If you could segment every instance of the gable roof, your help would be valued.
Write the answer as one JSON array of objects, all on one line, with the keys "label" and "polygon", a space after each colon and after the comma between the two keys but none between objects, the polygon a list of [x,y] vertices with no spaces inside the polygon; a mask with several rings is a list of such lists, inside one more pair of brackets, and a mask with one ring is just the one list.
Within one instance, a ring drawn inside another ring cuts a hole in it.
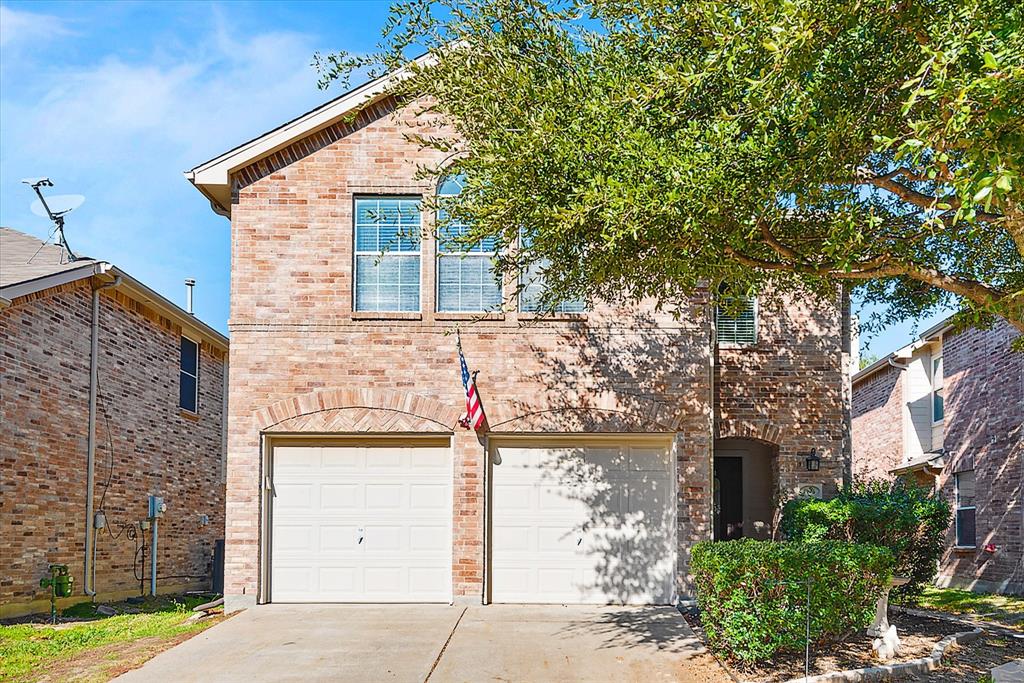
[{"label": "gable roof", "polygon": [[47,243],[31,235],[6,227],[0,227],[0,309],[11,305],[13,299],[95,276],[107,281],[118,283],[117,287],[127,296],[153,309],[178,323],[189,336],[227,351],[228,338],[147,286],[108,262],[91,258],[68,259],[63,247]]},{"label": "gable roof", "polygon": [[[219,214],[230,218],[231,204],[231,174],[304,138],[334,124],[357,109],[385,97],[393,84],[407,77],[410,73],[409,67],[403,67],[355,88],[263,134],[199,165],[183,174],[210,202],[211,208]],[[412,63],[418,65],[428,64],[432,58],[428,53],[415,58]]]},{"label": "gable roof", "polygon": [[0,227],[0,289],[16,284],[23,283],[65,272],[93,266],[98,261],[87,257],[71,261],[62,247],[55,244],[46,243],[33,236],[5,227]]},{"label": "gable roof", "polygon": [[914,341],[879,359],[854,374],[851,379],[851,383],[856,383],[872,375],[882,369],[889,366],[890,362],[902,359],[910,359],[915,351],[926,345],[939,339],[941,335],[952,327],[953,316],[949,316],[920,334]]}]

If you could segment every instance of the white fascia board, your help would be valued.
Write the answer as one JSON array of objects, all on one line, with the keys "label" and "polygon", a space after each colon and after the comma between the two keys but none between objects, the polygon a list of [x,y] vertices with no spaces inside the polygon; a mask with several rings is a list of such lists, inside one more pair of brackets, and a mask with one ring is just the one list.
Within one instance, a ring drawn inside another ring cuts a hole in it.
[{"label": "white fascia board", "polygon": [[111,267],[109,263],[101,262],[91,262],[80,267],[67,270],[0,288],[0,297],[9,300],[28,295],[54,287],[73,282],[95,275],[103,274]]},{"label": "white fascia board", "polygon": [[[335,122],[356,108],[384,95],[394,83],[411,75],[409,67],[404,67],[367,83],[267,133],[218,156],[185,172],[184,176],[213,201],[217,201],[215,197],[223,194],[223,189],[218,193],[213,187],[228,188],[231,173],[300,139]],[[427,53],[412,61],[420,66],[430,64],[434,58]],[[221,206],[227,211],[231,207]]]}]

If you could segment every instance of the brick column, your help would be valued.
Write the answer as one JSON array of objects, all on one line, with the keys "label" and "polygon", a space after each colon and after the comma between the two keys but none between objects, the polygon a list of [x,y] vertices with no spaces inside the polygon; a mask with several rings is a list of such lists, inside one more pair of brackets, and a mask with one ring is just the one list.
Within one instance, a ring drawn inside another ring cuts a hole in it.
[{"label": "brick column", "polygon": [[455,603],[480,604],[483,599],[484,549],[485,508],[484,503],[484,470],[486,463],[484,440],[473,431],[457,428],[453,438],[454,469],[453,490],[453,590]]}]

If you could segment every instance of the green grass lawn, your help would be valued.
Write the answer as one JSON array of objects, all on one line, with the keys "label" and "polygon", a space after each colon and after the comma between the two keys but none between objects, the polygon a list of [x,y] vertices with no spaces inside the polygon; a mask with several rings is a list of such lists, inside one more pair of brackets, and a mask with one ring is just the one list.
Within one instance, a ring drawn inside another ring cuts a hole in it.
[{"label": "green grass lawn", "polygon": [[[61,624],[55,627],[41,624],[20,624],[0,627],[0,681],[68,680],[106,680],[127,668],[132,668],[155,654],[182,635],[201,631],[216,622],[212,619],[187,623],[192,607],[207,601],[202,598],[180,598],[176,601],[161,599],[130,607],[141,611],[137,614],[123,614],[107,617],[96,614],[92,603],[81,603],[64,611],[62,617],[91,618],[95,620]],[[144,647],[132,647],[144,640]],[[117,603],[117,607],[125,607],[127,603]]]},{"label": "green grass lawn", "polygon": [[918,604],[923,608],[965,615],[989,615],[982,618],[1009,624],[1024,625],[1024,623],[1013,618],[1024,615],[1024,598],[1004,595],[976,593],[958,589],[927,587]]}]

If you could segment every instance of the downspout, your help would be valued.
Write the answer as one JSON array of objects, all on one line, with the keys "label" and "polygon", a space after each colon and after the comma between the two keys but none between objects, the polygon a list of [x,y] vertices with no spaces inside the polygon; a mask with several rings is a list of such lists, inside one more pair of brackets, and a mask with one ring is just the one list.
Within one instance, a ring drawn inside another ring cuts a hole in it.
[{"label": "downspout", "polygon": [[[112,281],[93,286],[91,296],[90,376],[88,404],[87,474],[86,491],[86,512],[83,592],[91,597],[95,597],[95,555],[96,549],[94,539],[94,498],[96,430],[96,411],[98,387],[99,290],[120,285],[121,277],[116,275]],[[100,264],[97,269],[97,274],[105,274],[109,264]]]},{"label": "downspout", "polygon": [[840,303],[841,315],[841,359],[843,383],[841,392],[842,396],[842,416],[845,433],[842,442],[843,476],[843,490],[849,490],[852,484],[853,477],[852,412],[852,385],[854,346],[851,304],[851,289],[848,284],[844,284],[841,289],[841,299]]}]

